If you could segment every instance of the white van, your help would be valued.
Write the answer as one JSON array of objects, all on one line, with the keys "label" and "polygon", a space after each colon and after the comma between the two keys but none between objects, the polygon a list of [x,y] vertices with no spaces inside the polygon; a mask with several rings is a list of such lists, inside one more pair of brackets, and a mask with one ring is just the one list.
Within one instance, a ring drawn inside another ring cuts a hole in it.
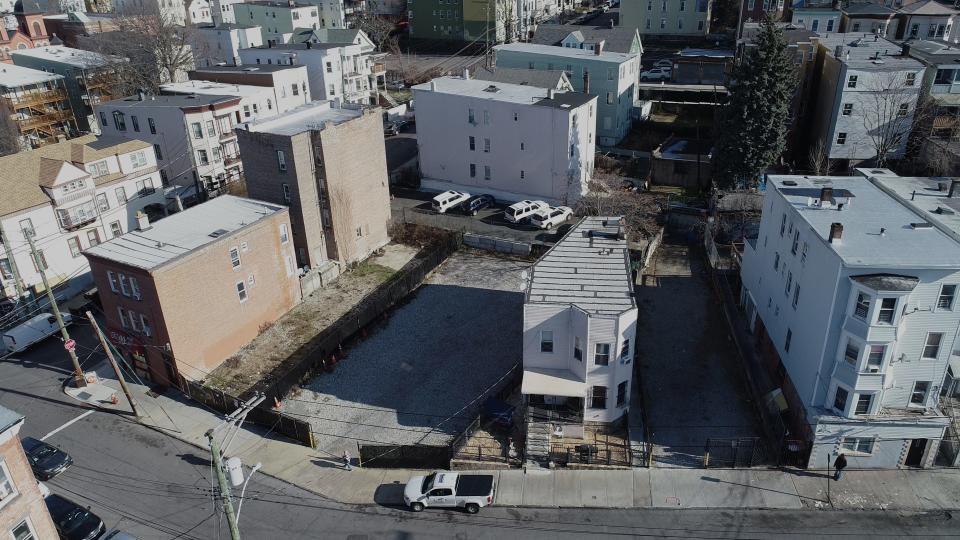
[{"label": "white van", "polygon": [[[60,331],[55,316],[50,313],[42,313],[7,331],[1,337],[7,353],[19,352],[44,339]],[[64,324],[68,325],[72,323],[72,316],[68,314],[61,314]]]},{"label": "white van", "polygon": [[508,207],[505,211],[504,216],[507,221],[514,223],[520,223],[533,214],[541,210],[545,212],[549,210],[549,205],[542,201],[537,201],[523,200]]},{"label": "white van", "polygon": [[432,208],[439,213],[444,213],[451,208],[457,207],[467,200],[472,196],[468,193],[449,190],[434,197],[432,201]]}]

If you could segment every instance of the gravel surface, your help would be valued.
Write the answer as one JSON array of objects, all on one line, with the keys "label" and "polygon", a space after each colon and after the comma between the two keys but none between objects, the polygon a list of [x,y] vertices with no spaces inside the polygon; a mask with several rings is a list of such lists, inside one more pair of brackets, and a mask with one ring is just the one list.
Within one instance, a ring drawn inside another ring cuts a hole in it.
[{"label": "gravel surface", "polygon": [[471,403],[521,359],[522,311],[521,273],[530,263],[461,250],[442,264],[410,298],[409,302],[390,314],[389,320],[360,343],[352,347],[333,372],[313,379],[299,396],[284,403],[284,412],[310,420],[319,452],[339,456],[345,450],[356,456],[357,444],[446,444],[468,424],[477,411]]}]

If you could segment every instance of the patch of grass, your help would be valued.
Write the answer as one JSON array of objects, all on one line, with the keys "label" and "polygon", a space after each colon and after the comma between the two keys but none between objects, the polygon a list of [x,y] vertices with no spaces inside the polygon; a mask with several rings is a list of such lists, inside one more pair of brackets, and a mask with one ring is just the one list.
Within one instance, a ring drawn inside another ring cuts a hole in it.
[{"label": "patch of grass", "polygon": [[378,264],[369,262],[363,262],[352,271],[355,277],[361,278],[370,276],[382,282],[389,280],[396,272],[394,269]]}]

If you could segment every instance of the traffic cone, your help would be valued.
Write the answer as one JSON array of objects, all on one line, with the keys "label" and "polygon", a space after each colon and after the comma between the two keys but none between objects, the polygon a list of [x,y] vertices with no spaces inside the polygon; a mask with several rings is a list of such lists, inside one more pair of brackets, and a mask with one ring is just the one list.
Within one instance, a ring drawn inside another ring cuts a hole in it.
[{"label": "traffic cone", "polygon": [[281,408],[281,404],[278,398],[276,397],[274,397],[274,408],[278,410]]},{"label": "traffic cone", "polygon": [[113,405],[117,405],[119,403],[119,399],[116,393],[112,393],[110,397],[110,401]]}]

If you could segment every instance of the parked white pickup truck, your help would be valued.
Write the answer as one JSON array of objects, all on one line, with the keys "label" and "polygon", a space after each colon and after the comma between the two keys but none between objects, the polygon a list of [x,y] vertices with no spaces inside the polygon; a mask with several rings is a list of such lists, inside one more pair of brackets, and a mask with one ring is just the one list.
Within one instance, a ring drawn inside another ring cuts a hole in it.
[{"label": "parked white pickup truck", "polygon": [[421,512],[425,507],[463,508],[469,513],[474,514],[478,512],[480,508],[492,504],[494,493],[494,480],[492,475],[462,474],[443,471],[438,471],[426,476],[416,476],[411,478],[404,489],[404,500],[406,505],[415,512]]}]

